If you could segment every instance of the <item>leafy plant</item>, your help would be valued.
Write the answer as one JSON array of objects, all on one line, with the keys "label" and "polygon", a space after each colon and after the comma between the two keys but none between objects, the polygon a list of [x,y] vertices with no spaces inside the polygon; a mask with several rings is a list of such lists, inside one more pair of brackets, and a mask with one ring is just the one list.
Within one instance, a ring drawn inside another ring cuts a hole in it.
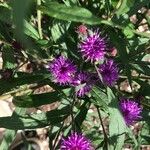
[{"label": "leafy plant", "polygon": [[[7,128],[6,133],[1,144],[1,149],[7,149],[11,144],[18,130],[32,129],[48,127],[48,133],[50,141],[49,146],[51,150],[60,149],[79,148],[91,149],[122,150],[126,145],[130,145],[134,149],[138,149],[143,145],[150,145],[149,137],[150,97],[149,92],[150,86],[149,82],[150,76],[150,57],[149,53],[150,45],[150,23],[149,19],[150,3],[146,0],[135,1],[125,0],[111,0],[101,1],[95,0],[91,1],[69,0],[45,0],[25,1],[15,0],[9,1],[5,0],[0,2],[0,44],[1,56],[3,61],[1,70],[0,89],[1,99],[12,97],[12,101],[15,106],[15,110],[12,115],[8,117],[0,117],[0,127]],[[43,110],[39,113],[27,113],[28,108],[34,108],[39,109],[44,105],[50,105],[55,103],[57,105],[49,110]],[[135,123],[144,126],[134,135],[131,126],[135,127]],[[69,146],[69,142],[77,143],[74,145]],[[45,86],[46,90],[42,91]],[[66,137],[70,137],[71,141]],[[81,145],[86,142],[86,145]],[[82,141],[82,135],[84,140]]]}]

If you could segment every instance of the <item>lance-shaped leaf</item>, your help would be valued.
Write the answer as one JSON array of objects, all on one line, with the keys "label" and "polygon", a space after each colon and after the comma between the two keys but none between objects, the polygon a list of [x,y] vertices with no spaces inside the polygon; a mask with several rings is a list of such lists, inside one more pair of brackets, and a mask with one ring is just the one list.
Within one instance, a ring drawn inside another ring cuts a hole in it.
[{"label": "lance-shaped leaf", "polygon": [[75,6],[71,7],[67,7],[66,5],[57,3],[55,2],[49,2],[39,7],[38,9],[42,11],[43,13],[55,18],[68,21],[83,22],[81,23],[91,24],[91,25],[104,23],[109,24],[109,22],[102,20],[93,15],[90,11],[84,8]]},{"label": "lance-shaped leaf", "polygon": [[65,107],[59,110],[54,110],[44,113],[44,112],[36,114],[28,115],[20,116],[22,115],[17,114],[12,117],[1,117],[0,120],[0,127],[3,127],[9,129],[21,130],[26,129],[30,129],[41,128],[50,125],[54,125],[64,120],[68,115],[70,111],[70,107],[68,106]]},{"label": "lance-shaped leaf", "polygon": [[122,147],[124,143],[125,137],[126,127],[122,114],[120,113],[118,104],[117,100],[115,96],[110,88],[107,88],[108,99],[111,101],[109,110],[110,114],[110,123],[109,127],[110,141],[110,150],[114,149],[118,149],[116,150],[122,149]]},{"label": "lance-shaped leaf", "polygon": [[22,96],[18,96],[14,97],[13,102],[16,106],[23,107],[38,107],[42,105],[48,104],[58,101],[60,101],[62,96],[57,92],[55,91],[53,92],[41,94],[27,95]]}]

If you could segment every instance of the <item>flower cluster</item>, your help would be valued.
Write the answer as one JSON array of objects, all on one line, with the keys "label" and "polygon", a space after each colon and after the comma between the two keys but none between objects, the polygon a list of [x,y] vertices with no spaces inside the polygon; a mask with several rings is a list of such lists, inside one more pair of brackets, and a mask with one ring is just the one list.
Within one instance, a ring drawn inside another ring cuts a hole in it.
[{"label": "flower cluster", "polygon": [[61,148],[61,150],[91,150],[93,149],[90,141],[85,137],[83,135],[76,132],[72,133],[67,139],[62,139]]},{"label": "flower cluster", "polygon": [[[110,51],[109,45],[107,45],[107,41],[105,37],[101,37],[103,36],[97,31],[99,30],[93,31],[89,30],[85,27],[83,25],[78,28],[77,32],[79,35],[81,42],[80,40],[79,47],[79,51],[81,54],[83,59],[87,62],[87,61],[95,65],[95,72],[92,71],[88,72],[81,70],[79,70],[77,66],[70,60],[67,58],[63,56],[54,59],[49,65],[49,70],[51,73],[53,78],[53,82],[58,83],[61,85],[68,85],[74,87],[75,91],[75,95],[78,97],[83,97],[88,94],[91,90],[93,86],[93,85],[101,83],[105,85],[110,87],[114,86],[119,78],[119,70],[118,66],[111,57],[111,59],[110,60],[109,56],[114,56],[117,54],[117,51],[113,52],[112,48]],[[133,123],[142,117],[141,116],[142,109],[139,105],[135,100],[128,99],[126,98],[122,98],[119,103],[120,112],[121,111],[127,126],[134,124]],[[92,150],[93,148],[90,141],[81,134],[74,132],[66,139],[62,139],[61,148],[61,150]],[[111,55],[110,54],[111,51]]]},{"label": "flower cluster", "polygon": [[124,118],[127,125],[131,125],[136,121],[141,118],[141,115],[140,115],[142,111],[142,109],[137,102],[136,103],[134,99],[134,102],[132,99],[122,98],[121,97],[120,104],[120,109],[122,113]]},{"label": "flower cluster", "polygon": [[[61,57],[56,58],[51,62],[49,66],[49,70],[52,74],[53,80],[55,83],[59,83],[61,85],[69,85],[75,87],[75,92],[78,97],[82,97],[90,92],[95,82],[92,77],[93,77],[94,72],[90,73],[83,71],[78,70],[77,68],[72,61],[67,58],[63,56],[59,56]],[[89,31],[89,33],[86,27],[86,38],[79,43],[79,48],[81,53],[83,57],[84,58],[92,63],[94,63],[105,59],[105,55],[107,51],[106,41],[104,37],[101,36],[98,32],[98,31],[93,32]],[[118,78],[118,70],[117,66],[114,62],[113,60],[108,60],[106,59],[103,64],[99,65],[99,73],[101,74],[103,83],[108,86],[112,86],[114,85]],[[97,78],[95,74],[95,79],[96,77],[98,81],[98,76],[97,74]]]},{"label": "flower cluster", "polygon": [[[76,96],[81,97],[83,97],[89,93],[94,85],[100,83],[100,82],[107,86],[113,87],[119,78],[119,70],[118,66],[111,57],[111,60],[108,53],[110,52],[109,47],[109,45],[107,46],[106,38],[102,37],[102,35],[97,31],[99,30],[93,31],[89,30],[83,26],[82,25],[79,29],[78,34],[83,37],[80,42],[79,45],[79,50],[81,54],[83,59],[85,59],[85,61],[89,61],[92,65],[94,63],[96,66],[96,72],[86,72],[82,70],[77,69],[77,67],[72,61],[67,58],[63,56],[56,58],[51,62],[49,66],[49,70],[52,74],[53,80],[55,83],[59,83],[61,85],[69,85],[75,88],[75,92]],[[125,100],[125,99],[120,101],[120,110],[122,111],[125,121],[127,125],[131,125],[132,123],[140,118],[141,109],[136,102],[129,100]],[[102,64],[99,62],[103,62]]]}]

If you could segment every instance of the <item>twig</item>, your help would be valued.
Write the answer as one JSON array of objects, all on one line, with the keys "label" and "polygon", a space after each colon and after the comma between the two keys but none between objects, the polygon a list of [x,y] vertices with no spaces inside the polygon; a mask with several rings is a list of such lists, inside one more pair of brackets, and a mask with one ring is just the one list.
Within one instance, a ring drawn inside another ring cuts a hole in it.
[{"label": "twig", "polygon": [[[39,10],[37,10],[37,18],[38,30],[40,38],[41,39],[43,39],[42,33],[41,20],[41,11]],[[41,0],[37,0],[37,4],[38,6],[41,5]]]}]

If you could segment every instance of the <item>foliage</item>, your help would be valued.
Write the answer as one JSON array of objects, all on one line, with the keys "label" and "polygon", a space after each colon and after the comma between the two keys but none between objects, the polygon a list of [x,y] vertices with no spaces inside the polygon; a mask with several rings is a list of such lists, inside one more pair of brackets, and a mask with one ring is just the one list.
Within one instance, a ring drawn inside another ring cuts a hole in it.
[{"label": "foliage", "polygon": [[[6,133],[1,144],[1,149],[7,149],[13,140],[18,130],[33,129],[45,127],[49,127],[49,137],[53,142],[50,143],[50,149],[59,149],[61,141],[57,136],[68,136],[72,131],[81,132],[90,139],[94,146],[94,149],[112,149],[121,150],[127,144],[132,145],[132,149],[138,149],[142,145],[146,145],[150,144],[149,136],[150,130],[149,126],[150,124],[150,82],[150,56],[149,52],[150,48],[150,32],[140,32],[139,27],[144,18],[148,29],[150,31],[150,18],[148,14],[150,10],[150,2],[146,0],[142,0],[138,1],[134,0],[111,0],[101,1],[95,0],[91,1],[81,0],[33,0],[35,1],[24,0],[26,1],[14,0],[9,1],[5,0],[0,3],[0,48],[1,56],[3,61],[1,70],[0,87],[0,99],[9,96],[13,96],[13,103],[15,106],[15,110],[11,116],[7,117],[0,117],[0,127],[7,128]],[[85,29],[85,35],[88,30],[93,30],[98,29],[105,38],[108,46],[112,51],[109,51],[106,57],[115,60],[119,69],[119,78],[117,82],[113,87],[109,87],[102,82],[102,77],[98,69],[98,64],[102,64],[104,60],[95,63],[86,62],[79,51],[79,42],[86,37],[80,30],[81,24]],[[81,71],[93,72],[97,74],[101,82],[97,81],[92,88],[91,92],[80,98],[74,93],[85,85],[80,85],[74,86],[57,84],[53,79],[53,75],[48,68],[50,63],[59,55],[63,55],[67,58],[71,59]],[[121,97],[133,98],[139,103],[142,108],[142,117],[137,123],[144,127],[134,136],[130,127],[126,125],[122,114],[119,108],[119,101]],[[44,112],[27,114],[28,108],[35,108],[39,110],[40,106],[57,103],[57,107],[52,110]],[[131,91],[121,90],[122,86],[127,80]],[[40,93],[35,91],[47,85],[50,89]],[[29,70],[23,71],[22,68],[27,63]],[[96,123],[93,123],[93,118],[96,118]],[[136,21],[131,20],[136,16]],[[117,54],[113,54],[115,49]]]}]

